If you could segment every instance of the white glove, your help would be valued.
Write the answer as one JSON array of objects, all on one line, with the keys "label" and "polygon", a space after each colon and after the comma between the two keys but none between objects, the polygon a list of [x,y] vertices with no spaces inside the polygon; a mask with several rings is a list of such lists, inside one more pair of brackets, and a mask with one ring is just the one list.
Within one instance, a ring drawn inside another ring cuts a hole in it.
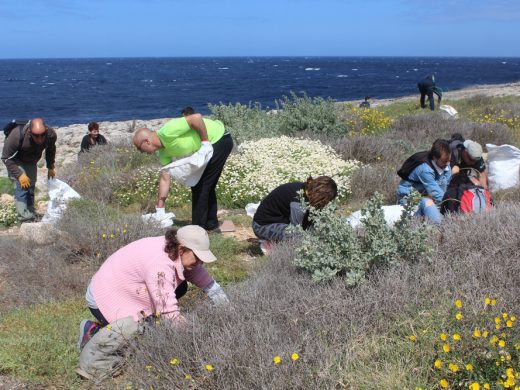
[{"label": "white glove", "polygon": [[227,296],[221,286],[215,281],[213,281],[210,285],[203,289],[203,290],[208,296],[214,304],[218,306],[220,305],[224,305],[229,303],[229,300]]},{"label": "white glove", "polygon": [[213,150],[213,146],[212,146],[211,142],[207,141],[203,141],[202,143],[201,141],[201,146],[198,152],[202,154],[206,154]]},{"label": "white glove", "polygon": [[157,217],[165,216],[165,208],[160,208],[156,207],[156,213],[155,213]]}]

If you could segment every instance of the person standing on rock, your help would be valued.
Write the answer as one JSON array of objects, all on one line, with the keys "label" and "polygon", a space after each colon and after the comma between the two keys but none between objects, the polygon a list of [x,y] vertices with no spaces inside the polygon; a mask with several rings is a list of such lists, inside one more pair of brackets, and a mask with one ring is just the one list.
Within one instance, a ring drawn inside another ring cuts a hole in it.
[{"label": "person standing on rock", "polygon": [[99,124],[96,122],[90,122],[88,125],[88,134],[83,137],[80,148],[80,153],[87,151],[93,146],[100,145],[106,145],[107,141],[105,137],[99,133]]},{"label": "person standing on rock", "polygon": [[442,89],[438,88],[435,81],[435,77],[433,74],[425,77],[417,84],[419,90],[421,94],[420,100],[421,108],[426,108],[425,101],[425,97],[428,96],[430,110],[433,111],[435,107],[435,104],[433,94],[436,94],[438,97],[438,104],[440,104],[442,97]]},{"label": "person standing on rock", "polygon": [[20,222],[24,222],[33,221],[36,217],[34,204],[35,186],[37,178],[37,163],[41,159],[43,151],[45,150],[46,165],[48,170],[48,178],[54,178],[56,173],[55,168],[56,143],[57,137],[56,132],[51,128],[46,126],[42,118],[34,118],[25,125],[20,125],[11,130],[5,141],[1,158],[7,168],[9,178],[15,183],[15,205]]},{"label": "person standing on rock", "polygon": [[[133,136],[133,143],[139,151],[150,154],[158,153],[161,165],[165,166],[178,158],[190,156],[196,153],[206,156],[212,155],[205,167],[199,180],[191,189],[192,195],[192,224],[200,226],[209,231],[218,229],[216,186],[227,159],[233,148],[233,139],[221,121],[203,118],[200,114],[196,113],[170,120],[156,132],[146,128],[138,129]],[[168,194],[171,181],[170,175],[167,170],[162,170],[160,175],[158,195],[156,206],[156,211],[159,216],[165,213],[165,204]]]}]

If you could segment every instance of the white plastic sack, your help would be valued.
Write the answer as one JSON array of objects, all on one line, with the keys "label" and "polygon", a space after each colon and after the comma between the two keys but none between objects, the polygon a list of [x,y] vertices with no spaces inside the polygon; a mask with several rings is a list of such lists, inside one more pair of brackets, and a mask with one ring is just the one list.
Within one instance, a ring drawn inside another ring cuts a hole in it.
[{"label": "white plastic sack", "polygon": [[48,179],[48,193],[50,199],[47,204],[47,210],[41,221],[47,223],[55,223],[59,219],[66,208],[66,204],[68,200],[82,197],[66,183],[58,179]]},{"label": "white plastic sack", "polygon": [[193,187],[198,183],[206,167],[213,154],[213,148],[208,149],[201,149],[190,156],[176,160],[169,164],[161,168],[161,170],[166,170],[170,175],[174,179],[187,187]]},{"label": "white plastic sack", "polygon": [[[404,209],[404,207],[400,205],[392,205],[388,206],[382,206],[384,213],[384,217],[387,224],[391,227],[399,220]],[[346,222],[350,224],[354,228],[355,228],[361,225],[363,217],[361,214],[361,210],[352,213],[349,217],[346,218]]]},{"label": "white plastic sack", "polygon": [[447,116],[453,118],[458,118],[458,114],[457,110],[453,107],[449,105],[442,105],[438,108],[448,114],[447,115]]},{"label": "white plastic sack", "polygon": [[497,190],[511,188],[519,185],[520,181],[519,173],[520,171],[520,149],[517,148],[511,145],[500,145],[486,144],[486,148],[488,149],[488,173],[489,187],[492,192]]},{"label": "white plastic sack", "polygon": [[152,221],[159,222],[161,226],[161,227],[166,228],[173,225],[173,221],[175,218],[175,214],[171,212],[163,214],[152,213],[143,215],[142,218],[144,222]]},{"label": "white plastic sack", "polygon": [[245,207],[245,208],[247,215],[253,218],[260,203],[248,203]]}]

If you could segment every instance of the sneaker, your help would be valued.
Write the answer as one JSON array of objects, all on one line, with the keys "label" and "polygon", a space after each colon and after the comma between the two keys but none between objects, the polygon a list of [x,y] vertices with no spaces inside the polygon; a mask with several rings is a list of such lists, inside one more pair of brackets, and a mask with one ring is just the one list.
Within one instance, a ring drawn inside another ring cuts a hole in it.
[{"label": "sneaker", "polygon": [[79,337],[77,345],[80,352],[88,342],[97,332],[100,328],[100,325],[96,322],[86,319],[81,322],[80,327]]},{"label": "sneaker", "polygon": [[270,241],[265,240],[261,240],[260,244],[260,248],[262,252],[265,256],[269,256],[271,252],[272,248],[272,242]]}]

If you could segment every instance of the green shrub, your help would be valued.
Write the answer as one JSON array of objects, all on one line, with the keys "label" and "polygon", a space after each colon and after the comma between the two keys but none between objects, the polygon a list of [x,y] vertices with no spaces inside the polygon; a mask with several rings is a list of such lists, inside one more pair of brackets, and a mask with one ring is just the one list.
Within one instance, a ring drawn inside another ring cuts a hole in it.
[{"label": "green shrub", "polygon": [[295,134],[301,131],[309,130],[317,133],[336,134],[343,134],[347,128],[338,120],[336,104],[332,98],[325,99],[320,97],[310,98],[303,91],[301,97],[291,91],[291,96],[282,98],[281,100],[277,101],[277,105],[280,111],[277,114],[281,134]]},{"label": "green shrub", "polygon": [[258,102],[248,106],[238,103],[234,105],[231,104],[227,105],[221,103],[218,105],[209,104],[209,108],[216,119],[221,120],[225,125],[226,129],[230,130],[236,142],[241,143],[245,141],[277,136],[282,134],[282,130],[279,125],[279,116],[274,112],[266,112]]},{"label": "green shrub", "polygon": [[13,201],[0,201],[0,225],[6,227],[10,226],[14,224],[18,221],[17,216],[17,212]]},{"label": "green shrub", "polygon": [[297,228],[301,232],[302,238],[301,245],[297,248],[294,263],[298,267],[311,273],[313,280],[319,282],[329,280],[338,275],[343,276],[348,286],[353,286],[363,281],[370,269],[394,264],[404,261],[415,261],[427,255],[428,249],[426,242],[427,232],[424,227],[416,228],[413,224],[414,207],[418,202],[418,196],[411,197],[400,219],[392,229],[385,222],[381,195],[376,193],[366,204],[362,209],[362,223],[364,228],[360,235],[343,218],[337,214],[335,205],[330,204],[321,211],[310,208],[311,218],[314,224],[313,229],[303,231]]},{"label": "green shrub", "polygon": [[349,135],[368,135],[370,136],[382,134],[387,129],[391,127],[393,122],[391,118],[382,111],[375,109],[358,108],[347,105],[344,111],[345,120]]},{"label": "green shrub", "polygon": [[14,195],[14,187],[12,181],[7,177],[0,177],[0,194],[4,194],[5,193],[10,195]]}]

